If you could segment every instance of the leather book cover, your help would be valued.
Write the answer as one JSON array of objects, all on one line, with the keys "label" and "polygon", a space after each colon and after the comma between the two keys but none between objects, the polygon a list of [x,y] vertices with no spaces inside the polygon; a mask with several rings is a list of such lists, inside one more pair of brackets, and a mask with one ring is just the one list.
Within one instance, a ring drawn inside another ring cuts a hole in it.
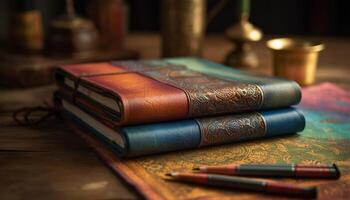
[{"label": "leather book cover", "polygon": [[173,59],[134,61],[121,61],[61,66],[56,73],[56,79],[62,93],[71,98],[76,104],[84,109],[92,109],[111,119],[111,123],[118,125],[139,124],[199,117],[237,113],[285,107],[299,103],[301,96],[300,87],[295,82],[271,77],[256,76],[221,65],[204,60],[193,58],[177,58]]}]

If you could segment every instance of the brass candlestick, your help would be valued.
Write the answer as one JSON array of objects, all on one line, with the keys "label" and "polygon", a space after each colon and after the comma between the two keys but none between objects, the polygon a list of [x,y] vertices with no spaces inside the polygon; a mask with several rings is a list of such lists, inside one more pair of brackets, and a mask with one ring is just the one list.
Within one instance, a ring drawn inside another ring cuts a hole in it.
[{"label": "brass candlestick", "polygon": [[262,37],[262,33],[259,29],[255,27],[248,21],[249,17],[249,0],[239,0],[240,3],[239,7],[240,9],[239,22],[228,28],[226,32],[226,36],[231,40],[234,45],[234,49],[228,54],[225,60],[225,64],[234,67],[248,67],[250,68],[258,66],[258,60],[255,54],[251,51],[250,42],[254,42],[259,41]]}]

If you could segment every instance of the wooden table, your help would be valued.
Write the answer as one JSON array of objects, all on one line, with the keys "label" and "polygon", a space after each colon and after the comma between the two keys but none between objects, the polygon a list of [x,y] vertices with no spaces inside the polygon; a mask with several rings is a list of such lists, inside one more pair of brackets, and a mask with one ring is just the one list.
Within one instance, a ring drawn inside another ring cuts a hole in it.
[{"label": "wooden table", "polygon": [[[50,94],[55,88],[54,86],[45,86],[30,89],[12,90],[4,88],[0,89],[0,199],[138,199],[137,195],[124,184],[122,180],[116,177],[79,138],[69,132],[62,122],[57,120],[48,121],[45,125],[37,128],[29,128],[19,126],[12,122],[11,112],[17,108],[24,106],[40,105]],[[321,55],[317,78],[318,82],[330,81],[350,90],[350,40],[334,38],[315,38],[325,42],[327,48]],[[160,54],[160,40],[157,34],[138,34],[129,36],[126,46],[141,52],[141,58],[158,58]],[[204,57],[220,63],[232,46],[221,36],[208,36],[205,42]],[[260,67],[255,71],[260,73],[269,74],[271,70],[270,54],[263,41],[254,45],[254,49],[260,58]]]}]

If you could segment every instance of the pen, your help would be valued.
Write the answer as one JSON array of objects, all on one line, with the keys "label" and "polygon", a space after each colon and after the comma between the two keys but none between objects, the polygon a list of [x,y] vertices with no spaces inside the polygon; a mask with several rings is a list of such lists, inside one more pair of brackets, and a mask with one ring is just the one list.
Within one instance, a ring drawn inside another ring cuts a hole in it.
[{"label": "pen", "polygon": [[316,165],[294,164],[281,164],[277,165],[265,164],[243,164],[241,165],[237,165],[215,166],[201,166],[193,169],[200,172],[221,174],[230,175],[258,176],[288,177],[313,178],[325,178],[336,179],[340,177],[340,172],[338,168],[335,164],[329,165]]},{"label": "pen", "polygon": [[167,176],[174,180],[194,183],[213,186],[247,190],[261,192],[272,193],[284,195],[309,198],[313,198],[317,196],[317,187],[301,187],[290,184],[280,182],[272,181],[263,181],[250,178],[237,177],[231,176],[210,174],[198,173],[187,173],[173,172],[166,174]]}]

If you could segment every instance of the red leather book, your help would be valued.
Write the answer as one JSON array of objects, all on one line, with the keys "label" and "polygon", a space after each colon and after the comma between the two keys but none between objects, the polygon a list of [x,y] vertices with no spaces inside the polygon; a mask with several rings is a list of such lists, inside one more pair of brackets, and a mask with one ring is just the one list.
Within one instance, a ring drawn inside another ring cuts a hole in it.
[{"label": "red leather book", "polygon": [[128,61],[97,63],[60,66],[56,72],[56,79],[62,95],[70,100],[82,109],[114,125],[139,124],[206,116],[219,115],[283,107],[296,104],[300,101],[300,88],[295,82],[267,77],[254,76],[220,65],[203,60],[192,58],[177,58],[164,60],[142,61]]}]

